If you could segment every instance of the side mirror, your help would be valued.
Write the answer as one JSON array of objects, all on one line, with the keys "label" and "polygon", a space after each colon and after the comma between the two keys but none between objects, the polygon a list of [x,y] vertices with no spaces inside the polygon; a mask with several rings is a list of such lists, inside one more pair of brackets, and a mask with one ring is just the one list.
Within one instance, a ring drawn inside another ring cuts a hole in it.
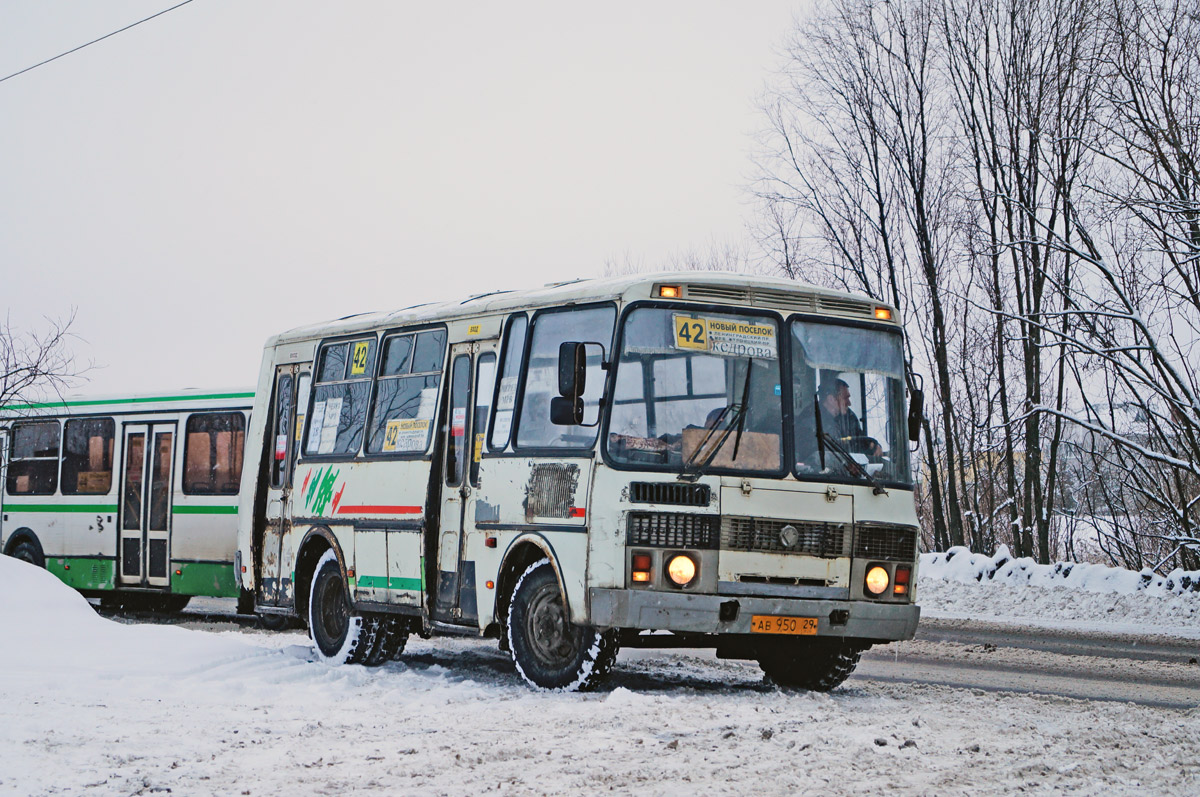
[{"label": "side mirror", "polygon": [[560,395],[567,398],[576,399],[582,396],[585,390],[586,378],[586,359],[585,344],[580,342],[562,342],[559,348],[558,377],[558,388]]},{"label": "side mirror", "polygon": [[584,416],[584,405],[581,398],[560,397],[551,398],[550,411],[551,423],[555,425],[566,425],[577,426],[583,424]]},{"label": "side mirror", "polygon": [[587,347],[592,346],[599,350],[601,368],[607,368],[604,358],[604,349],[601,344],[594,342],[589,343],[568,341],[560,344],[558,367],[558,387],[559,397],[551,398],[550,419],[553,425],[596,425],[597,421],[591,424],[585,424],[585,404],[583,398],[586,386],[587,364]]},{"label": "side mirror", "polygon": [[910,441],[914,442],[919,441],[922,422],[923,410],[923,391],[915,389],[911,391],[908,415],[908,432]]}]

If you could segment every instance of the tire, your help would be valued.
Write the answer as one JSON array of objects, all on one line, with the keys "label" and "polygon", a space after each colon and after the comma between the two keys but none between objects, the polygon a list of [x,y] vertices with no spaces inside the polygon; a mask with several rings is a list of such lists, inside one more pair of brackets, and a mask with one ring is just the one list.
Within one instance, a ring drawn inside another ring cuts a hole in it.
[{"label": "tire", "polygon": [[618,650],[615,631],[601,631],[595,628],[571,624],[554,569],[548,558],[529,565],[518,580],[510,602],[507,620],[507,637],[512,658],[518,672],[527,683],[539,690],[584,691],[594,688],[610,671]]},{"label": "tire", "polygon": [[855,669],[862,653],[869,645],[854,644],[840,639],[822,639],[818,640],[787,640],[760,652],[758,659],[759,665],[770,681],[783,688],[797,688],[813,691],[828,692],[843,683]]},{"label": "tire", "polygon": [[260,628],[270,631],[282,631],[287,627],[289,618],[285,615],[279,614],[267,614],[256,614],[257,624]]},{"label": "tire", "polygon": [[40,568],[45,568],[45,561],[43,553],[39,546],[35,542],[28,540],[21,540],[11,551],[9,555],[19,560],[23,561]]},{"label": "tire", "polygon": [[156,612],[173,614],[178,613],[184,610],[190,601],[191,596],[187,595],[171,594],[169,595],[157,596],[152,599],[151,610]]},{"label": "tire", "polygon": [[362,616],[353,612],[347,585],[343,579],[335,552],[331,549],[325,552],[317,564],[312,578],[308,609],[309,631],[318,657],[326,663],[334,665],[361,663],[369,653],[374,640],[373,626],[365,625]]},{"label": "tire", "polygon": [[372,625],[374,643],[362,662],[366,666],[378,666],[394,659],[398,659],[406,645],[409,634],[408,623],[403,619],[384,616],[366,618],[365,622]]}]

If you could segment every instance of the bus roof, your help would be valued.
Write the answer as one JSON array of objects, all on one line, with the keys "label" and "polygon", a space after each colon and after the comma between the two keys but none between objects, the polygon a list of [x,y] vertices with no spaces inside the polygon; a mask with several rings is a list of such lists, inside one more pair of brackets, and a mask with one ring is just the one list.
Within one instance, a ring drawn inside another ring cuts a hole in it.
[{"label": "bus roof", "polygon": [[6,405],[0,408],[0,420],[33,416],[86,415],[123,412],[186,411],[210,409],[249,408],[253,405],[254,388],[216,389],[187,388],[178,390],[133,394],[89,396],[72,395],[48,401]]},{"label": "bus roof", "polygon": [[362,313],[318,324],[301,326],[272,337],[266,342],[268,347],[290,342],[358,332],[574,303],[617,300],[658,299],[655,287],[666,284],[680,287],[683,301],[763,307],[787,313],[804,312],[874,319],[876,307],[894,308],[863,296],[836,291],[789,279],[730,272],[677,271],[583,279],[548,284],[540,288],[478,294],[459,301],[420,304],[393,311]]}]

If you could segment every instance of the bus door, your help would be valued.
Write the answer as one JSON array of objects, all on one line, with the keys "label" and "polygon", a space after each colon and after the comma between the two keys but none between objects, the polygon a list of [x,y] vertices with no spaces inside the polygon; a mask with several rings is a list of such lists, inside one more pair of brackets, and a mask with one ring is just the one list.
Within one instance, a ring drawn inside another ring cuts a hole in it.
[{"label": "bus door", "polygon": [[169,587],[170,535],[172,508],[172,466],[174,459],[175,423],[133,423],[124,425],[123,449],[124,457],[122,470],[119,515],[119,539],[120,583],[125,586]]},{"label": "bus door", "polygon": [[274,433],[270,440],[270,469],[268,482],[262,554],[258,559],[261,569],[255,582],[259,585],[259,603],[274,606],[290,603],[292,563],[288,560],[288,549],[284,543],[292,529],[293,507],[292,477],[303,430],[310,383],[309,364],[281,366],[277,369],[271,422]]},{"label": "bus door", "polygon": [[437,582],[434,605],[434,620],[474,625],[478,618],[474,562],[464,560],[465,536],[469,517],[473,517],[474,491],[479,487],[481,455],[495,381],[496,363],[496,339],[453,345],[450,352],[449,409],[443,440],[442,484],[437,553]]}]

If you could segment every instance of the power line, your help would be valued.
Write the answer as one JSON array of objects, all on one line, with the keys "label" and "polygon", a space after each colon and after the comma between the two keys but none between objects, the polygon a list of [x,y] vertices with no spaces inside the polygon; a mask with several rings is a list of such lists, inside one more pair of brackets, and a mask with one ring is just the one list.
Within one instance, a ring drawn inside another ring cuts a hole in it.
[{"label": "power line", "polygon": [[0,79],[0,83],[25,73],[108,38],[188,4],[194,0],[183,0],[183,2],[119,29],[99,38],[81,45]]}]

